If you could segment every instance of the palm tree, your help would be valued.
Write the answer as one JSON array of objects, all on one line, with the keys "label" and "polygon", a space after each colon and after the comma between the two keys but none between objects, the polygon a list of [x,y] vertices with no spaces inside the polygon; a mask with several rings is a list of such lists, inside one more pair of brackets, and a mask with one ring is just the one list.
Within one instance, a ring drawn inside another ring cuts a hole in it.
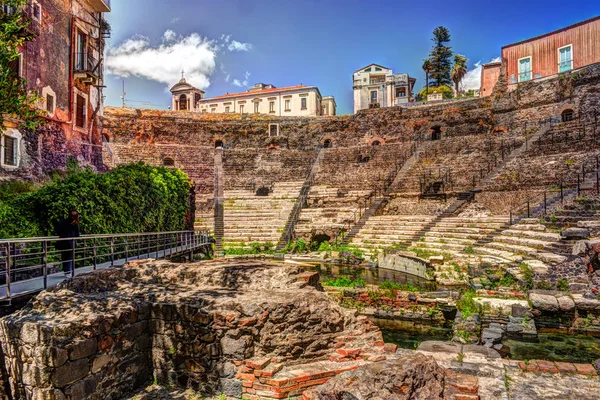
[{"label": "palm tree", "polygon": [[426,94],[425,98],[426,97],[428,93],[429,83],[429,75],[433,70],[433,66],[430,60],[429,59],[425,59],[423,63],[422,68],[426,74],[426,89],[427,87]]},{"label": "palm tree", "polygon": [[451,79],[453,80],[455,87],[455,95],[458,96],[459,92],[459,85],[462,80],[467,72],[467,64],[468,60],[464,55],[456,54],[454,58],[454,64],[451,70]]}]

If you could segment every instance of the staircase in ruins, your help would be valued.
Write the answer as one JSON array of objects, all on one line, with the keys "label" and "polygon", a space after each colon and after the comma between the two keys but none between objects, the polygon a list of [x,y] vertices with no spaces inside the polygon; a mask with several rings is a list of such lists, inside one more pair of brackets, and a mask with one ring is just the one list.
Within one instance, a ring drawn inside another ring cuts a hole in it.
[{"label": "staircase in ruins", "polygon": [[223,251],[224,223],[224,198],[223,181],[224,183],[223,174],[223,152],[222,148],[218,148],[215,150],[214,161],[214,231],[216,252],[222,255]]},{"label": "staircase in ruins", "polygon": [[419,145],[415,144],[410,156],[406,159],[401,168],[396,171],[396,175],[391,183],[384,191],[383,195],[374,199],[366,210],[362,214],[359,219],[345,236],[342,242],[344,244],[349,244],[356,235],[364,226],[367,222],[389,198],[390,194],[395,190],[406,177],[406,175],[418,160],[422,152]]},{"label": "staircase in ruins", "polygon": [[300,191],[300,193],[291,211],[285,226],[284,231],[276,246],[276,250],[282,250],[292,238],[300,213],[306,202],[316,175],[320,169],[322,161],[325,155],[326,150],[323,146],[318,149],[317,156],[312,164],[307,177]]}]

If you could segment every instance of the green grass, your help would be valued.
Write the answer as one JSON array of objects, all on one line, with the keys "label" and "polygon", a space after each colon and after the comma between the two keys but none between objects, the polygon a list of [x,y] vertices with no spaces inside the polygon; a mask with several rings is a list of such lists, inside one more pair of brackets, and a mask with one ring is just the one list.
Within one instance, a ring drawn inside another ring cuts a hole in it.
[{"label": "green grass", "polygon": [[463,292],[460,298],[457,303],[457,309],[461,311],[463,318],[466,318],[473,314],[479,313],[479,307],[473,299],[476,295],[476,290],[470,289]]},{"label": "green grass", "polygon": [[408,283],[399,283],[392,281],[387,280],[379,284],[379,288],[385,290],[399,290],[403,291],[416,292],[423,291],[424,289],[418,287],[407,282]]},{"label": "green grass", "polygon": [[557,289],[561,291],[569,291],[569,283],[565,278],[561,278],[557,283]]},{"label": "green grass", "polygon": [[347,277],[337,277],[335,278],[331,278],[323,280],[322,285],[326,286],[335,287],[351,287],[353,288],[359,285],[365,286],[365,281],[362,279],[357,279],[355,280],[351,278]]}]

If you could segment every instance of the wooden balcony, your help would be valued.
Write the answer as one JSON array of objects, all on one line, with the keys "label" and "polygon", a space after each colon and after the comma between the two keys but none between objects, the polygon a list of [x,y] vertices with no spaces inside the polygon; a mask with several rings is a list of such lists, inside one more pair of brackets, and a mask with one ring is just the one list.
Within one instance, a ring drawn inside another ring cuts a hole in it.
[{"label": "wooden balcony", "polygon": [[111,11],[111,7],[110,0],[87,0],[97,12],[109,12]]}]

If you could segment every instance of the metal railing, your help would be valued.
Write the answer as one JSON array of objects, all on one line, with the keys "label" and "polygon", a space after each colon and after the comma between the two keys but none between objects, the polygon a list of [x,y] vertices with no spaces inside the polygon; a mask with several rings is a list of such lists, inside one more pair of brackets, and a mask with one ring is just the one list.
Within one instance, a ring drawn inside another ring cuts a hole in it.
[{"label": "metal railing", "polygon": [[98,269],[123,265],[130,260],[152,258],[170,258],[176,255],[188,253],[192,256],[194,251],[202,247],[209,246],[211,242],[207,232],[199,231],[177,231],[171,232],[137,233],[108,235],[85,235],[75,238],[60,239],[59,237],[0,239],[0,299],[9,299],[19,296],[40,291],[57,284],[69,276]]},{"label": "metal railing", "polygon": [[75,55],[74,72],[88,72],[96,74],[99,66],[99,61],[92,56],[91,51],[87,51],[82,53],[76,53]]},{"label": "metal railing", "polygon": [[522,203],[510,209],[509,216],[509,221],[511,225],[518,222],[524,218],[530,218],[545,215],[557,205],[575,196],[580,197],[582,192],[594,191],[596,195],[600,195],[600,154],[583,161],[578,173],[566,182],[561,180],[559,184],[549,187],[529,197]]}]

